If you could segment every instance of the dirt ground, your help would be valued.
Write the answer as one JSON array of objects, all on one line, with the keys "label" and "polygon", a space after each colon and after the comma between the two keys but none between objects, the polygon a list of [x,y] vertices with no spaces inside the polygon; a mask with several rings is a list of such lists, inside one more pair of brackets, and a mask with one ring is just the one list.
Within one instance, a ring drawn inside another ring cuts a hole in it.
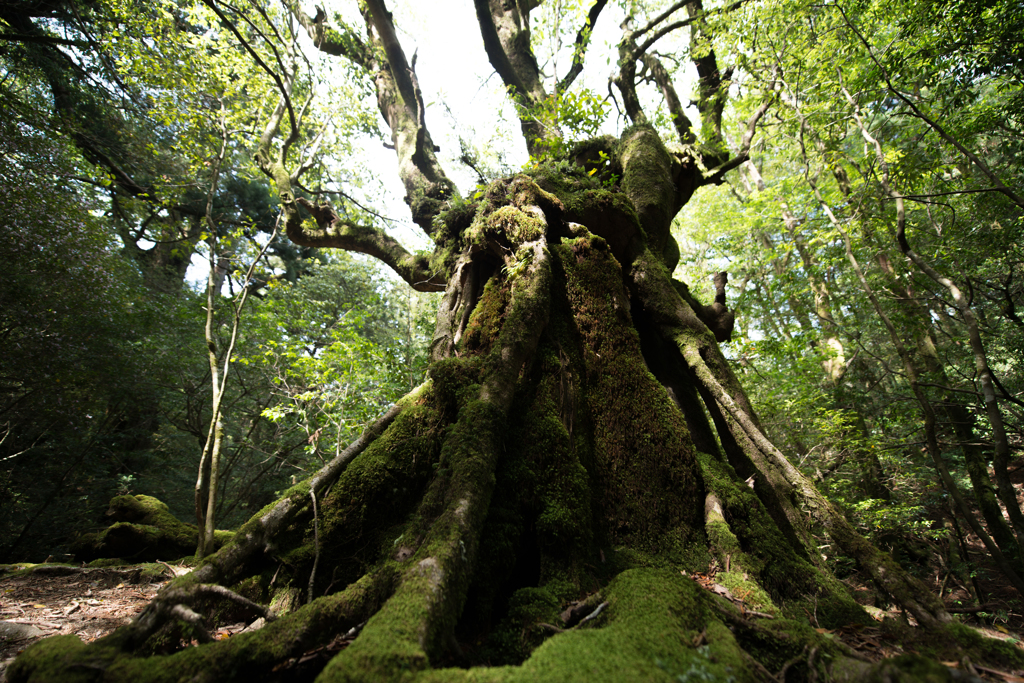
[{"label": "dirt ground", "polygon": [[80,568],[52,565],[36,568],[34,572],[0,576],[0,681],[6,680],[4,674],[8,665],[19,652],[38,639],[54,635],[73,634],[88,642],[105,635],[132,619],[171,577],[173,569],[169,567],[158,582],[149,582],[140,568]]}]

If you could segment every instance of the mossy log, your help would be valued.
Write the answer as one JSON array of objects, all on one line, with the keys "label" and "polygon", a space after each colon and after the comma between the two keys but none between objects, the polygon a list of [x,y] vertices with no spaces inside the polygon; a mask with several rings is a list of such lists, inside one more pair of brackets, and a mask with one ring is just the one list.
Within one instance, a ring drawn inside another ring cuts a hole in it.
[{"label": "mossy log", "polygon": [[[675,256],[668,223],[690,191],[679,176],[696,172],[682,152],[668,152],[649,128],[628,130],[600,174],[567,162],[494,182],[473,203],[455,203],[433,223],[449,285],[439,311],[429,378],[315,476],[298,484],[244,525],[232,540],[190,574],[174,580],[132,624],[88,645],[68,637],[49,638],[26,650],[7,672],[11,681],[394,681],[953,680],[951,670],[918,656],[870,665],[824,630],[870,619],[822,562],[814,539],[826,535],[927,631],[929,654],[954,659],[960,647],[1000,667],[1024,664],[1016,649],[975,639],[953,622],[926,588],[862,538],[766,439],[705,318],[669,271]],[[207,630],[217,619],[260,619],[263,628],[211,643]],[[706,590],[689,577],[717,565],[724,595]]]},{"label": "mossy log", "polygon": [[[182,522],[172,515],[167,505],[154,497],[143,495],[122,495],[112,499],[105,515],[115,522],[102,532],[82,535],[71,548],[75,559],[81,562],[89,562],[102,558],[121,559],[133,562],[150,562],[158,560],[172,560],[194,554],[198,540],[198,532],[195,525]],[[234,534],[229,531],[216,531],[215,547],[222,547]]]}]

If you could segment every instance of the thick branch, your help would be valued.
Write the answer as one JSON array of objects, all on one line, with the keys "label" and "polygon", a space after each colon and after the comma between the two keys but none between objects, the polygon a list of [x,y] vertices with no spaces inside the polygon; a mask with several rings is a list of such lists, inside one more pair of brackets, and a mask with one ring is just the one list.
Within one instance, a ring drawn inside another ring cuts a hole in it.
[{"label": "thick branch", "polygon": [[379,38],[379,45],[383,48],[391,73],[401,97],[410,114],[418,120],[422,115],[418,108],[418,100],[415,87],[411,78],[412,72],[396,33],[392,17],[383,4],[382,0],[366,0],[372,25]]},{"label": "thick branch", "polygon": [[623,33],[618,46],[618,53],[619,73],[610,80],[619,88],[623,98],[623,105],[630,120],[635,124],[647,124],[647,118],[642,109],[636,90],[636,62],[639,54],[634,37],[634,33],[629,27],[630,20],[628,19],[623,25]]},{"label": "thick branch", "polygon": [[342,23],[342,32],[335,31],[326,26],[324,21],[325,17],[320,11],[312,18],[302,10],[298,2],[288,2],[284,3],[320,51],[333,56],[342,56],[369,72],[372,68],[372,61],[368,47],[353,29]]},{"label": "thick branch", "polygon": [[[399,159],[399,174],[407,192],[405,200],[411,209],[414,221],[429,235],[434,234],[434,219],[443,208],[446,200],[457,193],[455,186],[446,176],[435,155],[436,150],[425,124],[422,99],[414,71],[406,59],[395,33],[393,19],[381,0],[374,0],[368,4],[369,10],[366,14],[373,54],[378,106],[392,133],[392,141]],[[385,62],[376,61],[386,54]]]},{"label": "thick branch", "polygon": [[[457,193],[455,186],[446,176],[435,155],[436,150],[425,124],[425,109],[414,70],[415,60],[410,65],[397,37],[393,19],[382,0],[369,0],[364,13],[368,31],[368,46],[349,33],[341,35],[324,28],[322,13],[311,19],[295,4],[289,4],[289,9],[321,50],[329,54],[342,54],[374,74],[378,107],[391,132],[392,143],[398,157],[400,177],[406,189],[405,201],[410,207],[414,221],[429,235],[434,234],[434,218],[444,209],[445,201]],[[405,258],[389,245],[384,251],[391,254],[387,262],[393,269]],[[422,282],[421,274],[417,274],[406,264],[404,277],[407,281]],[[298,224],[289,219],[288,233],[303,236],[297,231]],[[286,202],[291,198],[290,183]]]},{"label": "thick branch", "polygon": [[547,97],[542,84],[540,70],[531,47],[529,23],[529,4],[506,2],[502,0],[474,0],[475,7],[483,41],[489,61],[504,83],[517,106],[522,130],[530,155],[541,155],[544,146],[540,143],[547,139],[558,138],[559,134],[554,121],[545,121],[538,118],[539,108]]},{"label": "thick branch", "polygon": [[299,198],[295,201],[313,215],[318,227],[313,229],[298,221],[288,222],[287,235],[293,242],[302,246],[339,248],[369,255],[385,263],[417,291],[443,291],[445,287],[443,276],[432,273],[426,256],[411,254],[397,241],[379,229],[342,220],[328,204],[317,205],[303,198]]},{"label": "thick branch", "polygon": [[753,138],[756,132],[757,125],[775,99],[774,82],[768,87],[771,95],[766,98],[748,120],[738,151],[735,156],[727,160],[717,167],[708,171],[704,175],[704,184],[720,184],[726,173],[738,167],[749,160],[749,153]]},{"label": "thick branch", "polygon": [[692,123],[686,115],[676,92],[670,76],[660,60],[653,55],[643,54],[640,58],[661,90],[672,121],[680,140],[684,144],[692,144],[696,141],[696,137],[692,130]]},{"label": "thick branch", "polygon": [[703,143],[711,149],[723,146],[722,127],[722,119],[729,82],[729,73],[720,72],[715,51],[706,45],[711,41],[707,31],[702,0],[692,0],[687,6],[688,13],[695,22],[695,28],[691,30],[690,39],[691,59],[697,68],[698,76],[698,95],[697,104],[701,117]]}]

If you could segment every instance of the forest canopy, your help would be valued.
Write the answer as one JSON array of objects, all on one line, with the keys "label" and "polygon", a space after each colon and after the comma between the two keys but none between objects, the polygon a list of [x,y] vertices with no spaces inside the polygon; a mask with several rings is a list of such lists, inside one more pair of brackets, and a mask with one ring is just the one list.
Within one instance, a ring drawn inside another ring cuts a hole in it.
[{"label": "forest canopy", "polygon": [[[1024,518],[1020,498],[1024,416],[1024,165],[1024,9],[1012,1],[600,0],[476,0],[472,3],[296,2],[15,0],[0,7],[0,212],[7,227],[0,294],[0,562],[189,560],[192,571],[171,581],[134,621],[89,644],[61,635],[34,644],[7,669],[8,680],[304,680],[860,680],[937,680],[1024,668],[1014,645],[980,637],[968,624],[1024,629]],[[871,626],[909,653],[894,660],[865,655],[840,636]],[[210,638],[217,624],[243,619],[254,627],[225,641]]]}]

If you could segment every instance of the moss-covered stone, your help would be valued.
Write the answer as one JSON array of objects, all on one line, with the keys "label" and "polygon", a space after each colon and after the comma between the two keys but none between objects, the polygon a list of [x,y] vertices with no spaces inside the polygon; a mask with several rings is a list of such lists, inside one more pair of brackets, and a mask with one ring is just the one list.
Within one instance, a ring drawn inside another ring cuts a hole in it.
[{"label": "moss-covered stone", "polygon": [[[114,497],[106,514],[116,522],[102,532],[82,536],[73,546],[73,553],[78,561],[89,561],[100,558],[117,558],[137,562],[153,561],[158,559],[171,560],[194,554],[198,539],[197,526],[182,522],[172,515],[167,505],[153,497],[144,495]],[[221,547],[233,537],[233,531],[216,531],[214,549]]]}]

